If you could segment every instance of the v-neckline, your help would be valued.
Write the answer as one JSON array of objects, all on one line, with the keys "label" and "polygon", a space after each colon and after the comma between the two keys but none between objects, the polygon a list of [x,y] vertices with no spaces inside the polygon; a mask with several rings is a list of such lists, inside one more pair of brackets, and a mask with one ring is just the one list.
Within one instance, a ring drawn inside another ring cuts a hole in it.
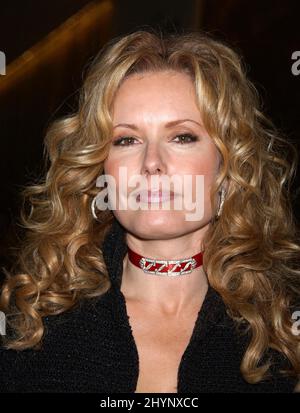
[{"label": "v-neckline", "polygon": [[[103,243],[103,253],[107,266],[113,289],[116,295],[117,303],[116,309],[120,317],[121,326],[127,331],[132,347],[134,359],[134,365],[137,366],[137,371],[135,372],[134,391],[136,390],[139,377],[140,369],[139,357],[137,345],[130,322],[130,318],[128,314],[125,296],[121,290],[121,286],[123,271],[123,261],[127,251],[127,245],[125,239],[125,230],[118,221],[114,219],[112,226]],[[225,311],[225,307],[221,297],[208,282],[208,288],[198,312],[189,341],[182,355],[178,366],[177,375],[177,393],[181,392],[181,385],[188,358],[192,354],[196,347],[196,343],[199,343],[207,335],[209,331],[224,315]]]},{"label": "v-neckline", "polygon": [[[208,323],[209,309],[211,309],[212,300],[215,304],[215,292],[209,284],[208,288],[200,308],[199,308],[189,341],[182,355],[178,365],[177,376],[177,384],[176,388],[178,393],[180,392],[180,388],[182,372],[185,367],[185,363],[196,343],[200,341],[208,332],[208,330],[214,325]],[[120,305],[120,314],[123,315],[122,320],[122,324],[129,333],[131,342],[133,345],[135,361],[137,368],[137,373],[135,379],[135,384],[134,393],[136,390],[140,372],[140,365],[138,349],[136,341],[134,337],[133,331],[127,309],[126,299],[121,289],[115,287],[115,291],[117,295]]]}]

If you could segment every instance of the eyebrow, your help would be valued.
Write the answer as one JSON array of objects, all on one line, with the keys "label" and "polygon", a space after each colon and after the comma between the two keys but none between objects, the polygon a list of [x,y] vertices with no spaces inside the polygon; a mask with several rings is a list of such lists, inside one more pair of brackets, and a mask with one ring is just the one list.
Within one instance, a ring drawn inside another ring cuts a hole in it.
[{"label": "eyebrow", "polygon": [[[202,127],[203,127],[203,125],[196,121],[191,119],[178,119],[180,120],[176,120],[168,122],[165,125],[165,127],[169,128],[181,123],[189,121],[190,122],[192,122]],[[118,124],[113,127],[114,129],[118,127],[125,127],[130,128],[134,130],[138,130],[139,129],[136,124],[121,123],[119,124]]]}]

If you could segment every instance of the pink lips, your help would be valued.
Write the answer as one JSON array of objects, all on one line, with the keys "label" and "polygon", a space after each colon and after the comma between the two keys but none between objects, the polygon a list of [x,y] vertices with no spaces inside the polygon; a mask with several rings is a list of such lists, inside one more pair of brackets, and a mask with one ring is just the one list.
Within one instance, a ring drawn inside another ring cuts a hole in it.
[{"label": "pink lips", "polygon": [[137,198],[137,201],[139,201],[143,203],[152,203],[165,202],[165,201],[174,199],[174,192],[172,191],[164,191],[161,190],[157,191],[142,191],[138,194]]}]

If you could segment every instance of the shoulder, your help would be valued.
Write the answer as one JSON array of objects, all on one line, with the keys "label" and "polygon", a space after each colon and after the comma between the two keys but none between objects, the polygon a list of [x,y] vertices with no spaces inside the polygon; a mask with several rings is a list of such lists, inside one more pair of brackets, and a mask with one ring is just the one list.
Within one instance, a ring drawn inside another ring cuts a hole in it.
[{"label": "shoulder", "polygon": [[102,296],[82,302],[74,308],[59,315],[48,316],[43,318],[44,328],[44,335],[41,342],[40,348],[19,350],[6,349],[2,341],[0,348],[0,392],[68,391],[71,384],[76,387],[83,379],[89,368],[93,371],[102,359],[102,355],[97,357],[97,346],[101,345],[108,355],[110,351],[117,351],[113,348],[120,344],[121,335],[117,333],[118,326],[113,317],[113,298],[108,292]]},{"label": "shoulder", "polygon": [[[202,343],[201,355],[210,365],[210,371],[214,370],[214,374],[220,376],[216,380],[223,384],[219,388],[226,389],[231,392],[245,392],[290,393],[295,390],[299,378],[287,375],[284,372],[292,367],[286,356],[282,353],[270,348],[264,353],[259,365],[264,365],[269,359],[271,364],[268,377],[255,384],[248,383],[244,378],[240,369],[242,361],[249,346],[252,337],[251,330],[246,322],[240,324],[231,317],[229,309],[224,303],[220,295],[213,290],[206,301],[206,303],[199,327],[199,335],[202,339],[194,349],[195,354]],[[205,348],[202,347],[205,341]]]},{"label": "shoulder", "polygon": [[271,361],[270,372],[271,379],[267,383],[274,386],[274,392],[279,393],[291,393],[297,391],[296,387],[299,381],[300,377],[291,376],[285,372],[290,369],[292,366],[289,360],[284,354],[273,349],[269,349],[265,357],[269,357]]}]

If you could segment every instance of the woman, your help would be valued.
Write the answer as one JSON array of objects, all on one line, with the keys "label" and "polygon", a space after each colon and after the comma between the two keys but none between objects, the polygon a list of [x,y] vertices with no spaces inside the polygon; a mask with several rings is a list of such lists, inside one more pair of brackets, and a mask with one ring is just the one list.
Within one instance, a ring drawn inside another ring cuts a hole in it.
[{"label": "woman", "polygon": [[[293,311],[298,308],[300,288],[300,271],[297,265],[300,248],[289,201],[289,186],[296,165],[295,152],[276,132],[260,111],[255,89],[246,78],[239,56],[228,46],[202,33],[162,35],[150,30],[135,32],[115,39],[104,48],[91,67],[81,93],[78,112],[54,123],[47,134],[45,143],[51,164],[44,181],[25,190],[24,195],[31,205],[30,215],[22,211],[22,221],[28,232],[15,269],[7,275],[2,288],[1,307],[7,318],[7,331],[1,351],[1,391],[120,392],[293,392],[300,374],[299,337],[293,328]],[[176,177],[182,186],[170,180],[169,192],[163,179]],[[104,176],[109,178],[107,187],[98,184]],[[140,186],[134,187],[131,180],[140,177]],[[191,200],[178,207],[177,200]],[[125,208],[119,206],[125,201],[130,201]]]}]

